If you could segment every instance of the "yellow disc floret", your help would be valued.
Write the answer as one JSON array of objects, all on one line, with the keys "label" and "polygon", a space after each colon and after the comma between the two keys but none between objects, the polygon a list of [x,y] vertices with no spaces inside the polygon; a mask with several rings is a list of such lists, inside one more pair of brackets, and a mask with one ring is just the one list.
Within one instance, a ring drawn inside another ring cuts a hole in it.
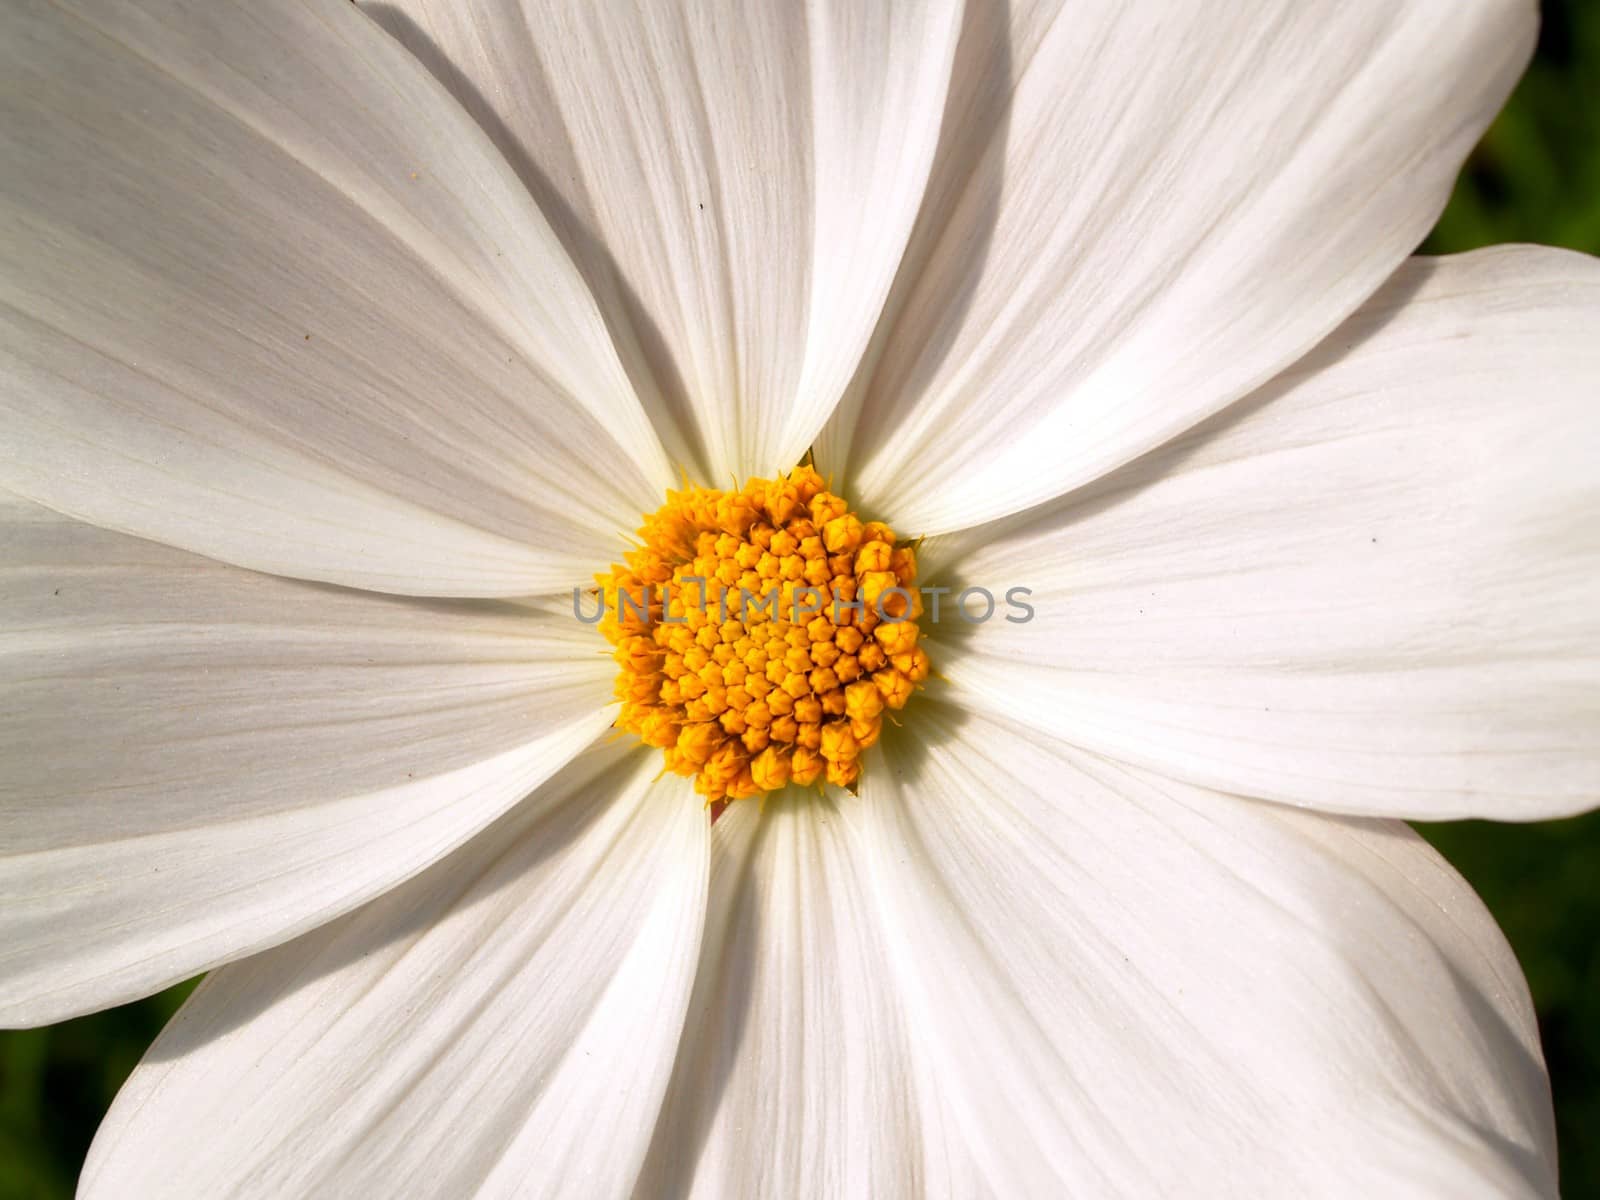
[{"label": "yellow disc floret", "polygon": [[599,627],[614,647],[620,712],[616,725],[664,751],[667,769],[695,779],[695,787],[710,803],[825,781],[853,789],[861,773],[861,754],[879,739],[886,711],[901,709],[931,669],[926,652],[918,643],[921,598],[915,586],[915,552],[881,522],[863,522],[809,465],[774,480],[751,480],[739,491],[691,487],[676,492],[638,530],[642,544],[598,580],[602,606]]}]

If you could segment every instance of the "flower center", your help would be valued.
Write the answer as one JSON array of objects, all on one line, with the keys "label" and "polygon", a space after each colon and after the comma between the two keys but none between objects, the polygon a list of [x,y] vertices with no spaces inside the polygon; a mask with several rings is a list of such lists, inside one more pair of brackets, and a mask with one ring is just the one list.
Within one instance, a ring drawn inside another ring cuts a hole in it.
[{"label": "flower center", "polygon": [[863,751],[878,741],[886,711],[901,709],[931,669],[916,622],[922,611],[913,545],[897,543],[893,531],[880,522],[862,522],[808,464],[772,480],[752,479],[739,491],[689,487],[672,493],[638,530],[642,544],[598,579],[603,607],[599,627],[614,647],[620,711],[616,726],[663,750],[667,769],[689,777],[708,802],[737,799],[822,780],[855,790]]}]

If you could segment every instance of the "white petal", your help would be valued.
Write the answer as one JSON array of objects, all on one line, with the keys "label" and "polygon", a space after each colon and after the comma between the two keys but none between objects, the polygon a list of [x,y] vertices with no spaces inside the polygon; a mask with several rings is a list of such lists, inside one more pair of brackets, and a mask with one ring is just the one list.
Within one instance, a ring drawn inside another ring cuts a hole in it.
[{"label": "white petal", "polygon": [[609,664],[593,631],[560,610],[538,611],[505,604],[384,597],[260,575],[64,519],[21,501],[0,499],[0,1023],[41,1024],[148,993],[233,957],[276,944],[348,910],[421,869],[487,824],[600,734],[609,722]]},{"label": "white petal", "polygon": [[135,6],[24,1],[0,10],[0,153],[8,167],[0,177],[0,484],[81,518],[257,569],[382,590],[427,594],[500,595],[556,590],[584,580],[615,553],[615,535],[657,504],[672,475],[580,275],[512,171],[477,126],[403,49],[348,4],[277,1],[204,4],[157,0]]},{"label": "white petal", "polygon": [[[1533,47],[1538,14],[1529,0],[1354,0],[1330,5],[1291,0],[1246,4],[1023,1],[1013,5],[1010,29],[994,30],[996,5],[975,16],[959,58],[944,149],[929,185],[930,199],[886,321],[893,324],[854,431],[835,429],[823,440],[823,467],[844,474],[860,503],[908,534],[946,532],[1022,510],[1118,466],[1242,396],[1305,353],[1371,294],[1423,237],[1447,199],[1457,167],[1510,90]],[[851,424],[848,403],[835,422]]]},{"label": "white petal", "polygon": [[1214,794],[1040,741],[1031,732],[930,703],[916,713],[920,745],[865,778],[862,797],[875,884],[893,931],[889,941],[927,1059],[999,1195],[1554,1196],[1554,1133],[1533,1013],[1515,960],[1484,907],[1445,862],[1404,825],[1326,817]]},{"label": "white petal", "polygon": [[995,706],[1076,744],[1225,790],[1340,811],[1436,819],[1473,815],[1522,820],[1581,811],[1600,798],[1600,462],[1600,261],[1564,252],[1510,248],[1449,259],[1412,261],[1375,300],[1293,372],[1219,420],[1053,508],[950,540],[980,547],[956,572],[992,589],[1030,586],[1037,619],[1022,625],[997,619],[957,637],[938,663],[967,704]]},{"label": "white petal", "polygon": [[519,810],[419,878],[333,925],[209,977],[157,1041],[117,1099],[91,1150],[80,1195],[123,1198],[167,1196],[626,1196],[633,1186],[667,1082],[692,982],[706,898],[707,820],[701,805],[678,780],[651,787],[652,755],[597,752],[571,767]]},{"label": "white petal", "polygon": [[768,800],[762,813],[751,803],[732,804],[713,828],[711,892],[700,966],[676,1069],[637,1196],[977,1196],[964,1146],[942,1122],[936,1096],[918,1074],[916,1041],[905,1023],[886,968],[885,949],[873,908],[862,842],[838,810],[814,794],[786,794]]},{"label": "white petal", "polygon": [[960,21],[960,5],[952,0],[913,0],[890,4],[842,0],[556,5],[497,0],[385,0],[369,8],[429,65],[491,132],[551,217],[602,302],[638,389],[681,435],[668,441],[710,483],[787,468],[798,459],[832,410],[872,333],[917,212],[936,142]]}]

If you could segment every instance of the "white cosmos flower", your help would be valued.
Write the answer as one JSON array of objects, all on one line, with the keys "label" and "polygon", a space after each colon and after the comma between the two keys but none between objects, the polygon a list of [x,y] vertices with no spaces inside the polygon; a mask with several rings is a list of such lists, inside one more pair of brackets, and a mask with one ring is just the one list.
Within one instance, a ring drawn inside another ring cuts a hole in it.
[{"label": "white cosmos flower", "polygon": [[[133,1075],[96,1140],[81,1186],[87,1196],[1553,1195],[1554,1135],[1536,1029],[1517,963],[1472,891],[1398,818],[1559,816],[1595,803],[1600,632],[1600,267],[1587,257],[1528,247],[1407,260],[1531,51],[1537,14],[1524,0],[870,2],[345,0],[7,0],[0,21],[0,959],[0,1018],[24,1026],[98,1009],[213,971]],[[610,739],[612,662],[569,601],[686,469],[705,484],[785,471],[809,448],[851,501],[924,544],[925,577],[1031,590],[1036,620],[929,628],[939,673],[869,759],[860,792],[734,803],[716,824],[655,751]]]}]

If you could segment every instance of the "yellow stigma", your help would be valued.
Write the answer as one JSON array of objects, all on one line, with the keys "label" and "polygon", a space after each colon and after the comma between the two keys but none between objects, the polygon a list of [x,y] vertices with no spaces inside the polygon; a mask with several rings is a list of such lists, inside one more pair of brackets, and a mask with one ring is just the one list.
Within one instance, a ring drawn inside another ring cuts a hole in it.
[{"label": "yellow stigma", "polygon": [[922,613],[913,546],[896,543],[894,532],[880,522],[862,522],[809,465],[773,480],[752,479],[738,491],[690,487],[672,493],[637,531],[643,544],[598,579],[602,602],[601,630],[614,647],[620,712],[616,726],[663,750],[668,770],[691,777],[708,803],[826,781],[853,789],[861,773],[861,754],[880,737],[885,712],[902,708],[931,669],[915,623]]}]

